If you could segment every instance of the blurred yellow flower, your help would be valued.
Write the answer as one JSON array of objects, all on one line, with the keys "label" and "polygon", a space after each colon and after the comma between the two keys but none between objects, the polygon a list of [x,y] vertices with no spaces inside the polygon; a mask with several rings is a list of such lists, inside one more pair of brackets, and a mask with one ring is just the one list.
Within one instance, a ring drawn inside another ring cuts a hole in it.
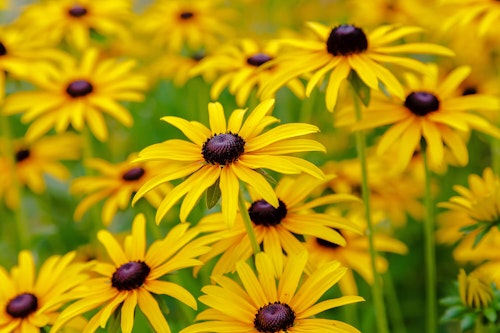
[{"label": "blurred yellow flower", "polygon": [[460,298],[463,304],[472,308],[483,308],[488,307],[493,300],[493,291],[490,280],[487,275],[482,274],[480,270],[476,270],[468,274],[466,273],[464,269],[460,269],[458,277]]}]

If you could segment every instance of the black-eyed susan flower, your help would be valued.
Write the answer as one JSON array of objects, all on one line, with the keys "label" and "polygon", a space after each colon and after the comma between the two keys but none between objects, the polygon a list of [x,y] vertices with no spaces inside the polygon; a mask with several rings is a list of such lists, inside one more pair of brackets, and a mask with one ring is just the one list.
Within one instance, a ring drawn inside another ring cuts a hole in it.
[{"label": "black-eyed susan flower", "polygon": [[30,36],[36,36],[55,44],[61,43],[63,40],[81,51],[90,44],[92,38],[92,34],[96,33],[106,37],[120,37],[127,32],[126,23],[131,15],[131,0],[109,0],[105,1],[79,0],[50,0],[48,1],[36,2],[26,6],[18,19],[16,23],[17,24],[28,29]]},{"label": "black-eyed susan flower", "polygon": [[105,141],[108,136],[108,131],[105,118],[102,114],[107,114],[129,128],[133,124],[133,119],[128,110],[118,102],[123,101],[141,101],[147,84],[145,77],[132,73],[136,61],[130,60],[122,61],[100,58],[97,49],[90,49],[84,53],[79,61],[69,56],[56,67],[49,71],[42,72],[30,80],[40,89],[33,91],[17,92],[9,96],[6,100],[4,110],[8,114],[24,113],[21,118],[22,123],[31,123],[25,136],[26,140],[31,141],[43,135],[53,128],[58,133],[65,132],[70,125],[78,131],[82,131],[86,125],[94,135],[101,141]]},{"label": "black-eyed susan flower", "polygon": [[[112,221],[118,210],[125,210],[130,204],[133,196],[143,184],[156,175],[161,168],[161,164],[152,162],[144,163],[133,163],[132,160],[136,158],[136,154],[131,154],[126,161],[119,163],[113,163],[100,159],[92,159],[85,161],[87,167],[92,170],[95,170],[96,175],[79,177],[72,182],[70,190],[73,195],[86,195],[86,197],[80,201],[74,213],[74,218],[78,222],[89,209],[100,201],[104,201],[101,214],[101,218],[104,225],[109,225]],[[170,184],[166,183],[149,192],[144,196],[147,201],[156,208],[161,201],[171,188]]]},{"label": "black-eyed susan flower", "polygon": [[[269,256],[278,275],[282,272],[284,255],[297,254],[305,249],[304,244],[297,238],[302,236],[322,237],[339,246],[345,246],[346,242],[336,230],[345,228],[354,233],[360,233],[359,229],[348,220],[342,217],[315,212],[313,208],[340,203],[352,203],[360,200],[350,194],[333,194],[321,196],[311,200],[307,200],[316,189],[324,184],[326,180],[319,180],[307,175],[303,175],[294,179],[287,177],[283,178],[276,187],[276,194],[280,205],[276,208],[253,192],[251,196],[252,201],[248,207],[248,212],[252,222],[252,226],[258,243]],[[212,275],[220,275],[227,272],[234,272],[236,263],[240,260],[245,260],[251,257],[253,252],[248,234],[241,218],[237,217],[235,224],[230,230],[220,214],[217,213],[206,217],[199,222],[198,227],[204,231],[211,231],[207,237],[217,240],[213,245],[211,251],[199,258],[205,262],[221,254],[213,270]]]},{"label": "black-eyed susan flower", "polygon": [[381,155],[387,152],[391,148],[397,148],[398,154],[397,158],[394,162],[397,168],[401,170],[405,169],[415,152],[419,150],[421,139],[425,140],[430,165],[440,167],[443,163],[446,146],[460,166],[468,163],[468,152],[462,133],[467,133],[474,129],[496,137],[500,137],[500,130],[473,111],[478,110],[497,111],[500,107],[499,99],[493,96],[477,94],[462,96],[457,96],[456,90],[464,79],[470,74],[470,68],[465,66],[456,68],[444,78],[439,77],[438,66],[428,64],[429,72],[421,78],[410,74],[406,75],[408,85],[404,97],[394,96],[391,100],[384,97],[373,99],[363,115],[362,121],[354,126],[355,129],[365,129],[388,125],[392,125],[382,136],[377,147],[377,153]]},{"label": "black-eyed susan flower", "polygon": [[226,6],[223,0],[191,1],[180,0],[172,0],[168,1],[154,1],[139,18],[135,27],[138,33],[148,36],[152,43],[157,46],[164,47],[169,51],[175,52],[179,53],[185,49],[192,51],[196,51],[202,49],[211,49],[220,44],[222,40],[232,36],[234,30],[229,23],[235,16],[234,10]]},{"label": "black-eyed susan flower", "polygon": [[290,256],[279,279],[276,278],[272,261],[266,253],[257,253],[256,258],[256,266],[257,274],[243,261],[238,262],[236,268],[241,284],[225,276],[213,276],[217,285],[202,287],[204,294],[198,299],[210,308],[197,315],[197,320],[202,322],[194,324],[182,330],[181,333],[223,332],[222,331],[238,333],[277,332],[300,333],[311,332],[353,333],[360,333],[357,329],[343,322],[331,319],[316,318],[318,314],[329,309],[357,302],[364,300],[358,296],[346,296],[318,301],[322,295],[336,284],[346,271],[337,261],[326,263],[313,272],[301,282],[307,260],[307,251]]},{"label": "black-eyed susan flower", "polygon": [[185,196],[180,209],[180,220],[184,221],[205,190],[213,185],[220,188],[224,220],[231,226],[236,216],[241,181],[249,185],[261,198],[277,208],[279,207],[278,199],[272,187],[258,169],[268,169],[285,174],[296,174],[304,172],[319,178],[324,176],[322,171],[312,163],[297,157],[287,156],[291,153],[311,151],[324,151],[324,146],[313,140],[295,138],[319,131],[316,126],[300,123],[295,123],[280,125],[263,133],[266,127],[278,121],[278,119],[269,115],[274,105],[274,99],[262,101],[243,121],[246,110],[238,109],[233,111],[227,123],[222,105],[217,102],[208,104],[210,129],[197,121],[188,121],[179,117],[169,116],[163,117],[162,120],[178,128],[189,138],[191,142],[175,139],[147,147],[139,153],[138,161],[147,161],[151,160],[180,162],[163,167],[160,174],[143,185],[134,197],[134,203],[146,193],[161,184],[179,178],[190,176],[166,195],[158,208],[156,216],[156,223],[160,221],[175,203]]},{"label": "black-eyed susan flower", "polygon": [[262,89],[262,97],[265,98],[272,95],[290,80],[310,73],[305,93],[308,97],[315,86],[322,85],[326,77],[326,105],[328,110],[333,111],[336,104],[341,83],[346,80],[351,71],[355,71],[361,80],[370,88],[378,91],[381,83],[390,94],[400,98],[404,98],[404,91],[401,84],[396,77],[384,64],[390,64],[399,66],[407,70],[425,72],[426,68],[421,62],[411,58],[398,55],[406,53],[421,54],[420,53],[451,56],[453,52],[442,46],[429,43],[411,43],[395,45],[390,45],[408,35],[422,32],[423,28],[415,27],[401,27],[390,25],[384,25],[367,34],[361,28],[348,24],[336,26],[332,29],[320,23],[309,21],[308,26],[315,34],[311,37],[305,37],[301,39],[284,39],[280,42],[285,46],[289,46],[290,50],[282,52],[282,56],[277,58],[275,62],[288,69],[273,77]]},{"label": "black-eyed susan flower", "polygon": [[57,332],[68,320],[94,309],[100,308],[92,317],[85,328],[84,332],[93,332],[100,327],[104,328],[110,317],[115,311],[121,311],[121,332],[130,333],[134,325],[135,311],[137,304],[156,332],[170,333],[170,328],[153,295],[168,295],[184,303],[194,309],[198,308],[196,301],[189,291],[177,284],[164,280],[165,276],[177,270],[197,265],[202,263],[195,258],[206,252],[208,248],[193,240],[197,235],[197,231],[189,229],[189,224],[180,224],[171,229],[164,239],[153,242],[146,251],[145,219],[143,214],[138,214],[133,222],[131,234],[125,237],[123,249],[112,234],[106,230],[99,231],[98,238],[106,250],[112,262],[98,261],[95,265],[95,271],[98,276],[85,282],[75,294],[79,299],[63,311],[52,328],[51,332]]},{"label": "black-eyed susan flower", "polygon": [[479,308],[488,307],[493,299],[493,292],[490,279],[482,274],[480,270],[476,270],[468,274],[466,273],[464,269],[461,268],[458,276],[460,297],[463,304],[472,308]]},{"label": "black-eyed susan flower", "polygon": [[[200,73],[217,73],[217,79],[213,82],[210,93],[212,99],[216,101],[224,89],[228,87],[230,93],[234,95],[238,106],[244,106],[253,90],[260,87],[281,71],[289,69],[278,64],[267,68],[265,64],[274,59],[279,52],[279,47],[277,43],[271,41],[266,43],[259,43],[255,40],[246,38],[248,39],[241,39],[236,42],[221,48],[220,51],[208,56],[204,59],[191,71],[191,75],[196,75]],[[298,96],[304,98],[304,88],[299,79],[293,79],[287,82],[287,87]]]},{"label": "black-eyed susan flower", "polygon": [[88,278],[84,271],[89,268],[89,264],[73,262],[76,252],[71,252],[62,256],[55,255],[48,258],[41,266],[37,275],[33,255],[28,251],[20,251],[18,265],[12,268],[10,275],[3,267],[0,267],[0,309],[0,331],[20,333],[29,332],[41,332],[45,327],[53,324],[64,306],[73,299],[72,294],[76,287],[85,282]]},{"label": "black-eyed susan flower", "polygon": [[[309,265],[314,268],[319,266],[326,261],[338,260],[341,264],[350,269],[338,283],[342,291],[347,294],[357,294],[357,287],[353,272],[358,273],[368,284],[373,284],[374,277],[370,262],[371,262],[369,243],[368,238],[366,234],[367,230],[366,222],[363,216],[363,211],[359,210],[353,210],[346,215],[355,227],[363,231],[362,234],[352,232],[352,230],[345,230],[341,228],[336,230],[345,240],[346,244],[343,246],[330,242],[324,237],[306,237],[306,247],[309,253]],[[405,244],[399,240],[388,235],[380,231],[380,223],[376,232],[373,236],[375,250],[379,253],[386,252],[400,254],[406,254],[408,250]],[[388,270],[388,261],[379,254],[375,260],[375,265],[378,272],[382,273]],[[337,216],[341,213],[335,210],[331,210],[327,213]]]}]

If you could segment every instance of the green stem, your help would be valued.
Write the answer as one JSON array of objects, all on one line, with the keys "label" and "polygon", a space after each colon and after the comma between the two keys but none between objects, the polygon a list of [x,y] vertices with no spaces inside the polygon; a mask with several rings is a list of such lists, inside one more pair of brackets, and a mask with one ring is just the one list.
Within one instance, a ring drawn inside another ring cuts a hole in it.
[{"label": "green stem", "polygon": [[[381,281],[381,277],[376,268],[376,257],[377,255],[374,244],[374,228],[371,215],[370,193],[367,167],[366,144],[366,139],[364,131],[356,131],[356,144],[358,157],[360,161],[362,181],[361,186],[362,198],[365,209],[365,217],[367,225],[367,233],[369,244],[370,259],[371,269],[373,273],[374,281],[371,289],[373,298],[376,315],[377,331],[379,333],[389,333],[388,325]],[[362,116],[361,115],[360,102],[356,93],[353,88],[353,96],[355,112],[357,121],[361,120]]]},{"label": "green stem", "polygon": [[491,161],[493,171],[496,175],[500,175],[500,140],[496,138],[492,138],[491,141],[490,145],[492,162]]},{"label": "green stem", "polygon": [[249,238],[253,251],[254,255],[255,255],[260,252],[260,247],[257,241],[256,236],[254,232],[252,222],[245,204],[245,200],[244,200],[242,191],[240,190],[238,200],[239,210]]},{"label": "green stem", "polygon": [[390,318],[391,316],[394,332],[403,333],[408,333],[404,322],[404,318],[402,313],[397,295],[396,289],[394,283],[391,272],[387,271],[384,276],[385,278],[384,284],[386,292],[388,305],[391,310],[390,313]]},{"label": "green stem", "polygon": [[421,151],[423,158],[423,163],[425,175],[425,211],[424,232],[424,236],[426,276],[426,301],[427,333],[433,333],[437,332],[437,320],[436,316],[437,310],[436,262],[435,253],[435,227],[434,210],[430,183],[431,181],[431,172],[428,163],[427,155],[424,142],[421,145]]}]

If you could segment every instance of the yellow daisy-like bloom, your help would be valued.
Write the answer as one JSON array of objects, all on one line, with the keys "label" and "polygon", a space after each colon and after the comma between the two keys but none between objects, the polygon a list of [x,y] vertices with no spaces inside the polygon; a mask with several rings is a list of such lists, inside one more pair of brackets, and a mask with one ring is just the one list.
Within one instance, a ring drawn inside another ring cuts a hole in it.
[{"label": "yellow daisy-like bloom", "polygon": [[163,167],[160,174],[141,187],[134,198],[133,203],[149,191],[161,184],[179,178],[190,176],[171,191],[164,199],[158,208],[155,220],[158,224],[171,207],[185,195],[180,211],[180,220],[184,221],[204,191],[212,185],[220,187],[223,218],[231,226],[236,216],[240,186],[240,180],[252,187],[259,196],[276,208],[280,207],[278,200],[272,187],[258,169],[263,168],[286,174],[308,173],[318,178],[324,177],[323,172],[313,164],[303,159],[286,155],[294,152],[317,151],[324,151],[324,147],[318,142],[308,139],[296,139],[296,137],[316,132],[318,128],[310,124],[294,123],[281,125],[262,133],[266,127],[278,121],[278,119],[269,115],[274,105],[274,99],[262,101],[243,122],[246,110],[238,109],[233,111],[227,123],[222,105],[217,102],[208,104],[210,129],[198,122],[171,116],[163,117],[162,120],[180,129],[192,142],[175,139],[147,147],[139,153],[138,161],[158,160],[181,162]]},{"label": "yellow daisy-like bloom", "polygon": [[[118,210],[124,210],[130,205],[133,195],[138,191],[140,187],[157,174],[159,169],[161,169],[161,165],[153,162],[145,163],[133,163],[132,160],[136,159],[136,154],[131,154],[125,162],[113,164],[101,159],[90,159],[85,162],[88,168],[96,171],[98,175],[80,177],[74,180],[70,189],[71,193],[75,195],[87,195],[84,199],[79,202],[74,214],[74,220],[79,221],[89,209],[100,201],[105,201],[102,208],[101,217],[103,224],[107,226],[111,223]],[[145,196],[149,203],[156,207],[161,203],[161,201],[171,188],[170,184],[166,183],[147,193]]]},{"label": "yellow daisy-like bloom", "polygon": [[81,0],[48,0],[26,6],[16,23],[27,28],[34,36],[42,36],[43,39],[48,40],[55,44],[65,41],[81,50],[89,46],[92,38],[92,33],[96,32],[106,37],[115,36],[121,37],[127,31],[126,26],[126,22],[131,14],[131,0],[109,0],[105,1]]},{"label": "yellow daisy-like bloom", "polygon": [[[348,203],[359,202],[359,198],[346,194],[337,194],[325,195],[312,200],[306,201],[313,191],[324,184],[326,180],[320,180],[304,174],[294,179],[287,177],[283,178],[276,187],[276,194],[280,205],[276,208],[253,193],[251,197],[252,201],[248,208],[253,228],[258,244],[262,244],[264,251],[268,253],[278,277],[283,268],[284,252],[288,255],[296,254],[306,249],[303,244],[297,237],[305,235],[324,238],[333,244],[345,246],[346,242],[336,230],[341,229],[347,229],[354,233],[362,232],[348,220],[343,217],[314,212],[313,208],[339,203]],[[237,218],[234,226],[229,230],[221,215],[217,213],[202,219],[197,226],[202,230],[211,232],[206,237],[216,240],[211,251],[199,258],[205,262],[221,254],[222,254],[213,269],[212,275],[219,275],[229,272],[234,272],[236,263],[241,260],[245,260],[251,257],[253,253],[249,237],[241,217]]]},{"label": "yellow daisy-like bloom", "polygon": [[53,127],[57,133],[65,132],[70,125],[78,131],[82,131],[86,124],[95,136],[102,141],[106,141],[108,134],[104,112],[129,128],[134,120],[128,111],[119,101],[141,101],[144,97],[142,92],[147,86],[146,78],[131,72],[135,64],[133,60],[119,62],[114,59],[101,59],[96,49],[91,49],[84,53],[79,62],[69,57],[60,63],[59,67],[32,77],[32,82],[40,88],[36,91],[18,92],[11,95],[5,100],[4,112],[11,114],[24,113],[21,118],[22,123],[28,123],[32,122],[25,136],[26,140],[31,141],[45,134]]},{"label": "yellow daisy-like bloom", "polygon": [[443,31],[447,31],[458,28],[466,27],[469,29],[476,29],[480,36],[484,36],[488,31],[495,31],[496,22],[500,19],[500,4],[494,0],[441,0],[439,4],[443,6],[442,10],[447,12],[444,22],[439,26]]},{"label": "yellow daisy-like bloom", "polygon": [[82,263],[72,263],[76,253],[71,252],[63,256],[52,256],[45,261],[36,275],[36,270],[33,255],[28,251],[20,251],[18,265],[12,268],[10,275],[3,267],[0,267],[0,309],[0,332],[7,332],[21,333],[30,332],[40,332],[45,326],[53,324],[60,313],[60,309],[72,299],[75,288],[86,281],[88,277],[84,272],[90,265]]},{"label": "yellow daisy-like bloom", "polygon": [[183,268],[195,266],[202,263],[196,257],[206,252],[208,248],[193,240],[197,235],[196,231],[188,228],[189,224],[180,224],[171,229],[164,239],[156,241],[146,250],[145,220],[144,215],[140,214],[134,219],[131,234],[125,237],[123,249],[111,233],[106,230],[99,231],[98,238],[105,248],[113,263],[97,262],[94,270],[99,276],[88,280],[75,294],[80,299],[63,310],[50,332],[57,332],[68,320],[101,306],[102,307],[89,321],[83,332],[93,332],[100,327],[104,328],[109,318],[118,308],[121,313],[121,332],[130,333],[134,325],[135,309],[137,305],[148,319],[155,331],[160,332],[170,333],[170,328],[155,299],[152,294],[170,296],[182,302],[196,310],[197,306],[195,299],[187,290],[177,284],[163,280],[167,274]]},{"label": "yellow daisy-like bloom", "polygon": [[[314,268],[319,266],[328,261],[337,260],[344,266],[350,269],[339,282],[340,289],[346,294],[356,294],[358,293],[353,271],[359,274],[367,283],[372,284],[374,279],[371,267],[371,261],[368,237],[366,234],[366,222],[362,210],[355,210],[346,215],[355,227],[362,230],[364,234],[354,233],[348,229],[336,229],[346,241],[346,246],[340,246],[325,239],[325,237],[306,237],[306,247],[310,255],[309,265]],[[406,245],[400,241],[379,231],[374,234],[374,247],[377,252],[387,252],[404,255],[408,252]],[[388,261],[381,256],[376,256],[376,268],[378,272],[382,273],[388,270]],[[339,212],[330,209],[329,213],[338,216]],[[380,217],[375,214],[375,218]]]},{"label": "yellow daisy-like bloom", "polygon": [[482,274],[480,270],[476,270],[467,275],[464,269],[460,269],[458,277],[460,298],[463,304],[472,308],[485,308],[489,306],[493,300],[493,291],[490,280],[487,275]]},{"label": "yellow daisy-like bloom", "polygon": [[236,16],[232,9],[224,7],[224,0],[218,0],[194,1],[184,0],[171,0],[169,1],[155,1],[137,21],[136,30],[140,33],[148,35],[153,44],[164,47],[169,51],[178,52],[182,51],[186,47],[192,51],[197,51],[203,48],[207,49],[211,49],[220,44],[221,40],[231,36],[234,29],[226,22]]},{"label": "yellow daisy-like bloom", "polygon": [[[261,47],[257,41],[250,39],[240,39],[237,42],[227,46],[220,51],[203,59],[191,72],[191,76],[206,72],[210,73],[214,71],[218,73],[218,77],[212,85],[210,95],[213,100],[217,99],[225,88],[229,86],[229,92],[235,96],[237,105],[242,106],[247,102],[248,98],[254,89],[260,87],[281,71],[288,69],[278,64],[267,68],[265,64],[274,59],[279,52],[279,47],[277,43],[273,42],[264,43]],[[304,98],[304,88],[299,79],[293,79],[286,84],[291,91],[300,98]]]},{"label": "yellow daisy-like bloom", "polygon": [[345,323],[336,320],[317,318],[316,315],[329,309],[357,302],[363,301],[363,297],[355,296],[345,296],[331,299],[327,299],[317,303],[321,296],[336,284],[346,271],[337,261],[326,263],[310,274],[304,281],[300,283],[307,261],[307,252],[303,251],[299,254],[290,256],[278,281],[274,272],[272,261],[266,253],[257,253],[256,258],[257,275],[246,262],[240,261],[235,268],[241,281],[241,285],[226,276],[214,276],[213,278],[218,285],[202,287],[204,294],[198,299],[210,308],[198,314],[197,319],[204,322],[194,324],[184,329],[180,333],[224,332],[243,333],[274,332],[303,333],[310,332],[359,333],[357,329]]},{"label": "yellow daisy-like bloom", "polygon": [[500,130],[471,110],[482,110],[497,111],[500,107],[499,98],[479,94],[460,96],[455,92],[461,83],[470,73],[470,67],[460,67],[455,69],[444,78],[440,79],[437,66],[428,64],[429,72],[421,79],[411,75],[407,75],[408,86],[404,97],[394,96],[391,100],[383,97],[373,99],[363,115],[362,121],[354,126],[355,129],[361,129],[374,128],[386,125],[392,125],[380,139],[377,148],[377,153],[381,155],[387,152],[390,148],[398,147],[398,156],[395,162],[396,167],[401,170],[405,169],[415,152],[419,150],[421,139],[425,140],[430,165],[439,166],[443,164],[446,146],[456,160],[459,165],[466,165],[468,161],[468,151],[461,132],[469,132],[474,129],[496,137],[500,137]]},{"label": "yellow daisy-like bloom", "polygon": [[427,71],[425,65],[414,59],[396,55],[407,53],[444,55],[449,56],[453,54],[450,50],[442,46],[429,43],[410,43],[390,46],[391,44],[409,35],[422,32],[423,28],[415,27],[399,27],[388,25],[379,27],[367,35],[362,29],[352,25],[339,25],[332,29],[322,24],[315,22],[309,22],[308,26],[315,34],[314,39],[306,37],[302,39],[285,39],[280,42],[292,48],[274,61],[287,69],[275,77],[262,87],[262,98],[272,95],[285,84],[294,78],[310,73],[305,93],[309,97],[314,87],[323,83],[323,79],[329,74],[326,86],[326,105],[328,110],[333,111],[336,104],[341,83],[346,80],[351,71],[355,71],[362,81],[373,90],[379,90],[381,82],[387,91],[399,98],[404,98],[404,91],[401,84],[396,78],[383,64],[393,64],[409,70],[423,72]]}]

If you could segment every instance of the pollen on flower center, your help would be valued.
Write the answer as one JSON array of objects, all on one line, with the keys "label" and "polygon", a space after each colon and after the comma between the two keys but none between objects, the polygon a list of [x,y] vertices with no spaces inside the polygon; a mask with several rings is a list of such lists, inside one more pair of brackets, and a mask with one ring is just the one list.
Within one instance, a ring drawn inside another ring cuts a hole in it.
[{"label": "pollen on flower center", "polygon": [[7,50],[5,46],[1,41],[0,44],[0,56],[3,56],[7,54]]},{"label": "pollen on flower center", "polygon": [[126,181],[134,181],[139,179],[144,175],[145,171],[143,168],[139,167],[135,167],[128,170],[122,175],[122,179]]},{"label": "pollen on flower center", "polygon": [[194,17],[194,13],[190,12],[183,12],[178,16],[183,20],[188,20]]},{"label": "pollen on flower center", "polygon": [[30,150],[28,149],[21,149],[15,153],[15,161],[18,163],[26,159],[30,156]]},{"label": "pollen on flower center", "polygon": [[202,145],[202,155],[207,163],[225,165],[229,164],[237,160],[244,152],[245,141],[237,134],[230,133],[218,134],[211,137]]},{"label": "pollen on flower center", "polygon": [[66,91],[70,96],[74,98],[81,97],[85,96],[89,94],[93,91],[93,87],[91,83],[85,80],[76,80],[72,82],[67,86]]},{"label": "pollen on flower center", "polygon": [[257,331],[267,333],[273,333],[285,331],[289,328],[293,326],[295,319],[295,314],[288,304],[283,303],[279,302],[270,303],[267,305],[260,308],[255,316],[254,321],[254,327]]},{"label": "pollen on flower center", "polygon": [[419,91],[417,92],[413,92],[408,95],[403,105],[410,110],[414,114],[420,116],[424,116],[439,109],[440,103],[437,97],[431,93]]},{"label": "pollen on flower center", "polygon": [[38,300],[36,296],[30,293],[23,293],[10,300],[7,304],[6,311],[9,315],[15,318],[24,318],[28,316],[32,313],[36,311],[38,307]]},{"label": "pollen on flower center", "polygon": [[265,200],[260,200],[253,202],[248,211],[251,219],[253,223],[257,225],[270,226],[274,226],[278,225],[287,214],[287,209],[285,205],[280,199],[278,208],[274,207]]},{"label": "pollen on flower center", "polygon": [[112,282],[112,286],[116,288],[120,291],[127,290],[132,290],[138,288],[143,285],[143,284],[150,272],[150,268],[147,264],[142,261],[131,261],[121,266],[113,273],[111,281]]},{"label": "pollen on flower center", "polygon": [[260,66],[265,63],[273,59],[272,58],[272,57],[264,53],[257,53],[252,56],[247,58],[247,63],[251,65],[256,67]]},{"label": "pollen on flower center", "polygon": [[68,11],[68,13],[73,17],[78,18],[86,15],[88,12],[86,8],[81,6],[77,4],[74,4]]},{"label": "pollen on flower center", "polygon": [[364,52],[368,47],[368,41],[366,36],[362,29],[356,27],[352,25],[339,25],[332,30],[328,38],[327,43],[327,51],[331,54],[335,56],[339,55],[344,56]]}]

